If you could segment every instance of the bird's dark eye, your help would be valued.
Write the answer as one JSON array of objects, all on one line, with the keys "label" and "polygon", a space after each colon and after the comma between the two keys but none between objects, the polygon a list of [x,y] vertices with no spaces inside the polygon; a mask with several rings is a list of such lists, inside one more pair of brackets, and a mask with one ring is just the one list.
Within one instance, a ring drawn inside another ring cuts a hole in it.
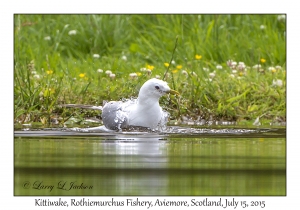
[{"label": "bird's dark eye", "polygon": [[159,86],[155,86],[155,87],[157,90],[160,89]]}]

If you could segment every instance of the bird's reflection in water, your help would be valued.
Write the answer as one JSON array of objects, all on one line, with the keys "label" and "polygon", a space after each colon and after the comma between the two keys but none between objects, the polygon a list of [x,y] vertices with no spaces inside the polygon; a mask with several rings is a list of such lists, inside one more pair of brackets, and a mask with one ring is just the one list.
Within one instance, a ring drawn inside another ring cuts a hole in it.
[{"label": "bird's reflection in water", "polygon": [[143,195],[143,191],[147,195],[157,195],[158,191],[162,195],[166,193],[168,182],[168,174],[166,170],[168,163],[166,144],[165,141],[161,141],[159,137],[150,138],[139,138],[127,139],[109,140],[103,145],[103,149],[107,155],[114,156],[114,161],[111,162],[110,168],[117,169],[111,171],[111,177],[114,177],[113,186],[118,187],[118,194],[123,195]]}]

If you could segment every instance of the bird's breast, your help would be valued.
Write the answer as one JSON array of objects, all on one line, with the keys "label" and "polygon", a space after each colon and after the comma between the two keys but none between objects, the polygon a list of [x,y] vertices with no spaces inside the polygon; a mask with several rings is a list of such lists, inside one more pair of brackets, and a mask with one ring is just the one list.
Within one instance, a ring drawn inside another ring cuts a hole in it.
[{"label": "bird's breast", "polygon": [[162,110],[160,106],[158,105],[154,105],[156,106],[144,107],[137,107],[134,111],[133,109],[129,115],[129,125],[136,126],[148,127],[152,129],[155,129],[160,121],[162,116]]}]

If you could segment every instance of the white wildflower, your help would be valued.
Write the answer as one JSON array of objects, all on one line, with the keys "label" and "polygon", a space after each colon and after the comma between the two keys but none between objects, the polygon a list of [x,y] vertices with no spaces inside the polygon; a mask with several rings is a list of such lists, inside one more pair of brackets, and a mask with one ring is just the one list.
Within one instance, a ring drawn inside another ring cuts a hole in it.
[{"label": "white wildflower", "polygon": [[32,72],[30,73],[34,75],[38,73],[35,71],[31,71]]},{"label": "white wildflower", "polygon": [[286,17],[286,15],[278,15],[277,18],[278,21],[285,21]]},{"label": "white wildflower", "polygon": [[110,74],[111,76],[112,72],[111,70],[107,70],[106,69],[105,74],[109,76]]},{"label": "white wildflower", "polygon": [[152,71],[150,69],[146,69],[147,74],[150,75],[152,74]]},{"label": "white wildflower", "polygon": [[110,78],[113,79],[117,76],[116,75],[112,73],[112,74],[109,75]]},{"label": "white wildflower", "polygon": [[228,59],[227,64],[231,69],[235,69],[236,68],[237,62],[236,62],[232,60],[229,60]]},{"label": "white wildflower", "polygon": [[260,69],[261,67],[261,65],[259,64],[257,64],[252,67],[252,68],[256,69]]},{"label": "white wildflower", "polygon": [[230,74],[229,77],[234,78],[236,76],[234,74]]},{"label": "white wildflower", "polygon": [[264,25],[260,25],[260,29],[263,30],[267,27]]},{"label": "white wildflower", "polygon": [[143,67],[145,68],[141,68],[140,71],[145,72],[143,71],[147,71],[147,68]]},{"label": "white wildflower", "polygon": [[137,76],[137,73],[130,73],[129,76],[131,79],[137,78],[138,74]]},{"label": "white wildflower", "polygon": [[283,81],[279,79],[275,80],[273,80],[272,85],[275,86],[282,87],[283,83]]},{"label": "white wildflower", "polygon": [[184,70],[181,71],[181,72],[183,75],[188,76],[188,72]]},{"label": "white wildflower", "polygon": [[216,68],[218,69],[222,69],[222,66],[221,65],[217,65]]},{"label": "white wildflower", "polygon": [[209,69],[204,67],[203,66],[203,70],[207,72],[209,71]]},{"label": "white wildflower", "polygon": [[103,73],[103,70],[102,69],[98,69],[97,72],[99,73]]},{"label": "white wildflower", "polygon": [[274,67],[278,70],[281,70],[282,68],[282,67],[278,65]]},{"label": "white wildflower", "polygon": [[46,36],[45,38],[44,36],[44,40],[48,41],[52,39],[51,38],[50,36]]},{"label": "white wildflower", "polygon": [[155,77],[156,79],[160,79],[161,78],[160,75],[156,75]]},{"label": "white wildflower", "polygon": [[235,74],[237,73],[237,70],[232,70],[232,73]]},{"label": "white wildflower", "polygon": [[215,77],[215,73],[213,72],[211,73],[209,73],[209,77],[214,78]]},{"label": "white wildflower", "polygon": [[244,62],[239,62],[237,67],[239,71],[240,69],[241,71],[245,69],[246,68],[246,64],[245,66]]},{"label": "white wildflower", "polygon": [[70,30],[68,33],[68,35],[73,36],[71,35],[76,35],[77,31],[75,30]]},{"label": "white wildflower", "polygon": [[171,64],[175,65],[177,63],[173,60],[172,59]]},{"label": "white wildflower", "polygon": [[268,68],[269,71],[276,71],[276,69],[275,68],[271,66],[271,67]]},{"label": "white wildflower", "polygon": [[140,71],[144,72],[148,72],[146,73],[150,74],[152,73],[152,70],[144,67],[145,68],[141,68]]},{"label": "white wildflower", "polygon": [[228,60],[227,62],[227,66],[231,67],[231,65],[233,61],[234,60]]},{"label": "white wildflower", "polygon": [[122,60],[127,61],[127,58],[124,54],[121,58]]},{"label": "white wildflower", "polygon": [[96,58],[100,58],[100,55],[98,54],[93,54],[93,57]]},{"label": "white wildflower", "polygon": [[41,78],[40,75],[37,74],[36,73],[33,77],[38,80]]}]

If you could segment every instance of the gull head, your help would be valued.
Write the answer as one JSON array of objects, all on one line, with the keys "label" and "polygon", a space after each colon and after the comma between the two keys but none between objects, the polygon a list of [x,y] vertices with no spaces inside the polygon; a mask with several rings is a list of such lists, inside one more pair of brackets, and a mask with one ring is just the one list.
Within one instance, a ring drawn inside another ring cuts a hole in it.
[{"label": "gull head", "polygon": [[143,97],[150,98],[155,98],[159,99],[162,96],[168,93],[173,94],[179,95],[179,93],[177,91],[173,90],[168,86],[167,82],[154,78],[152,78],[144,83],[140,90],[139,94],[139,98]]}]

